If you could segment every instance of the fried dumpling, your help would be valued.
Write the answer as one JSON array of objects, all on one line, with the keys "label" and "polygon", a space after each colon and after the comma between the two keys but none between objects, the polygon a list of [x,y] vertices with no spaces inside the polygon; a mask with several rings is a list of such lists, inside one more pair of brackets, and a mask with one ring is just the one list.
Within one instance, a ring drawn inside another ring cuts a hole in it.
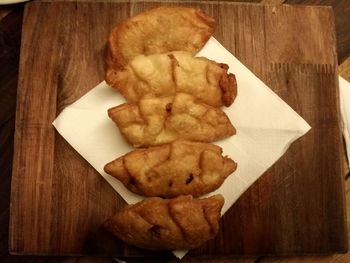
[{"label": "fried dumpling", "polygon": [[138,55],[143,54],[147,55],[151,54],[162,53],[179,50],[188,51],[194,54],[200,50],[211,36],[213,34],[215,22],[213,18],[205,14],[201,11],[197,9],[185,7],[159,7],[144,12],[130,18],[118,24],[111,32],[108,39],[107,64],[107,70],[120,68],[127,65],[132,59]]},{"label": "fried dumpling", "polygon": [[198,98],[203,102],[214,107],[227,106],[231,105],[237,93],[236,80],[233,74],[227,73],[228,67],[226,64],[220,64],[203,57],[193,57],[190,52],[176,51],[176,52],[148,55],[150,56],[141,55],[136,57],[124,68],[120,70],[110,70],[106,77],[107,83],[117,90],[130,102],[136,102],[146,95],[151,94],[155,96],[170,96],[178,92],[188,93]]},{"label": "fried dumpling", "polygon": [[221,209],[224,203],[224,199],[221,195],[217,195],[203,199],[195,199],[189,196],[180,196],[174,199],[164,199],[156,197],[148,198],[134,205],[130,205],[118,212],[111,218],[104,223],[105,227],[116,236],[128,244],[138,247],[154,250],[190,249],[198,247],[207,241],[215,237],[219,228],[219,222]]},{"label": "fried dumpling", "polygon": [[194,97],[188,94],[183,93],[179,93],[174,96],[159,98],[143,98],[137,103],[125,103],[108,110],[108,115],[116,124],[119,128],[121,133],[129,143],[137,147],[142,146],[152,146],[171,142],[177,139],[184,139],[202,142],[212,142],[235,134],[235,129],[226,114],[222,110],[200,102]]},{"label": "fried dumpling", "polygon": [[237,166],[235,162],[229,158],[222,156],[222,149],[218,146],[207,143],[201,143],[182,140],[178,140],[169,144],[141,149],[135,150],[107,164],[104,168],[105,172],[113,176],[119,180],[131,191],[137,194],[149,197],[157,196],[167,198],[172,198],[181,195],[191,195],[195,197],[208,193],[217,189],[231,173],[235,171]]}]

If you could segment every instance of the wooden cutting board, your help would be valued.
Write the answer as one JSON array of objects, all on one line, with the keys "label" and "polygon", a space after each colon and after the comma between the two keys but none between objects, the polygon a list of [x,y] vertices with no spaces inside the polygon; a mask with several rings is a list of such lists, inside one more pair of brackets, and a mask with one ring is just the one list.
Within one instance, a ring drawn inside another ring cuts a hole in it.
[{"label": "wooden cutting board", "polygon": [[[217,22],[215,37],[306,120],[313,127],[308,133],[292,145],[283,157],[260,178],[233,206],[223,217],[220,231],[216,238],[200,248],[191,251],[189,255],[239,255],[329,253],[347,251],[347,238],[344,207],[343,158],[342,140],[339,122],[338,87],[336,71],[337,60],[336,56],[333,14],[331,8],[321,7],[283,6],[274,7],[255,4],[243,4],[207,1],[181,5],[195,6],[214,16]],[[33,2],[26,5],[24,18],[17,106],[14,159],[12,185],[9,251],[15,254],[72,254],[103,253],[124,256],[155,256],[155,253],[130,247],[113,237],[101,227],[101,223],[125,205],[121,198],[87,162],[56,132],[51,123],[62,110],[103,80],[104,72],[103,54],[108,33],[117,22],[129,16],[160,4],[122,1],[118,3]],[[169,251],[156,256],[172,256]]]}]

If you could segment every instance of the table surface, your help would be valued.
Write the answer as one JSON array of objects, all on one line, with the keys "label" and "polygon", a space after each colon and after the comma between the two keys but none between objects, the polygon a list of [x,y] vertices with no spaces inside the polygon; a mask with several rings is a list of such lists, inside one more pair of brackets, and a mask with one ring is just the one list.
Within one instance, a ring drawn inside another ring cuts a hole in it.
[{"label": "table surface", "polygon": [[[10,187],[12,162],[16,96],[19,54],[21,34],[21,26],[23,15],[23,4],[0,6],[0,117],[0,226],[0,262],[114,262],[112,258],[108,258],[86,257],[82,258],[64,257],[41,257],[19,256],[12,256],[8,254],[8,231],[9,209]],[[240,1],[243,2],[261,2],[265,4],[279,4],[283,3],[292,4],[327,5],[331,5],[334,9],[337,34],[337,47],[340,75],[350,81],[350,2],[345,0],[289,0],[285,1],[279,0],[268,0],[256,1]],[[235,262],[350,262],[350,253],[341,255],[334,255],[319,257],[295,257],[285,258],[267,257],[235,259]],[[232,259],[225,258],[217,259],[185,259],[184,262],[232,262]],[[346,199],[350,201],[350,180],[349,175],[344,178],[346,187]],[[350,217],[350,207],[347,208],[348,220]],[[142,260],[142,262],[156,262],[153,260]],[[171,262],[176,260],[168,260]]]}]

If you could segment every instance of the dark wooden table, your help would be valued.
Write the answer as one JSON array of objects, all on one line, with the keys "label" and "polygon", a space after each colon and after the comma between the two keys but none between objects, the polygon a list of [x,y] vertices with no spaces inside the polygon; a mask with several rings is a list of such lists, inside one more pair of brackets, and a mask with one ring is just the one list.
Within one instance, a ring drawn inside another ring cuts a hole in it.
[{"label": "dark wooden table", "polygon": [[[23,15],[23,4],[8,6],[1,6],[0,9],[0,226],[0,262],[110,262],[114,262],[113,258],[90,257],[80,258],[58,257],[12,256],[8,254],[8,237],[9,203],[12,162],[16,96],[19,54],[21,38],[21,26]],[[285,1],[277,0],[263,0],[262,3],[269,4],[279,4],[283,3],[292,4],[331,5],[334,9],[336,23],[337,37],[337,48],[339,65],[339,73],[350,81],[350,2],[346,0],[289,0]],[[313,257],[269,258],[263,257],[255,258],[235,259],[234,262],[341,262],[350,262],[350,253],[342,255],[336,255],[324,257]],[[187,262],[232,262],[232,259],[226,258],[219,259],[193,259],[183,260]],[[350,201],[350,179],[346,178],[346,197]],[[242,1],[245,2],[261,2],[259,1]],[[350,210],[348,207],[348,219]]]}]

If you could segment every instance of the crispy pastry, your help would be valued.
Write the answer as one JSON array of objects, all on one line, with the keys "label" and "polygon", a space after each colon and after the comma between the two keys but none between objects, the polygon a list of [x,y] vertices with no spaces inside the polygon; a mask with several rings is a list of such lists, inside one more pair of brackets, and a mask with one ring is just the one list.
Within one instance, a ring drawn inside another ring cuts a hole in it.
[{"label": "crispy pastry", "polygon": [[111,31],[108,41],[108,48],[106,61],[108,70],[120,68],[127,65],[135,56],[142,54],[146,55],[181,50],[188,51],[194,54],[202,48],[214,31],[215,22],[213,18],[194,8],[180,7],[158,7],[139,14],[128,19],[120,23]]},{"label": "crispy pastry", "polygon": [[194,97],[190,95],[182,93],[178,93],[175,97],[151,98],[143,98],[137,104],[133,103],[125,103],[108,110],[108,115],[116,124],[127,141],[134,146],[152,146],[171,142],[177,139],[184,139],[202,142],[212,142],[235,134],[235,129],[226,115],[221,109],[212,107],[200,102]]},{"label": "crispy pastry", "polygon": [[111,218],[104,223],[105,227],[116,236],[128,244],[147,249],[156,250],[191,249],[199,246],[210,239],[214,238],[218,231],[219,227],[220,212],[225,200],[221,195],[217,195],[204,199],[194,199],[189,195],[187,196],[181,196],[174,199],[163,199],[156,197],[148,198],[141,202],[127,207],[118,212]]},{"label": "crispy pastry", "polygon": [[228,157],[223,157],[221,147],[212,144],[193,142],[182,140],[178,140],[169,144],[143,149],[137,149],[107,164],[104,168],[105,172],[113,176],[119,180],[131,191],[137,194],[150,197],[157,196],[167,198],[172,198],[181,195],[189,194],[195,197],[211,192],[218,188],[230,174],[236,170],[236,163]]},{"label": "crispy pastry", "polygon": [[178,51],[170,53],[155,54],[147,56],[141,55],[136,57],[122,70],[109,71],[106,77],[107,82],[116,89],[130,102],[136,102],[144,96],[150,94],[157,96],[170,96],[178,92],[188,93],[200,99],[205,103],[215,107],[226,106],[230,106],[237,94],[237,90],[235,77],[232,73],[227,74],[228,66],[225,64],[220,64],[203,57],[193,57],[190,52]]}]

